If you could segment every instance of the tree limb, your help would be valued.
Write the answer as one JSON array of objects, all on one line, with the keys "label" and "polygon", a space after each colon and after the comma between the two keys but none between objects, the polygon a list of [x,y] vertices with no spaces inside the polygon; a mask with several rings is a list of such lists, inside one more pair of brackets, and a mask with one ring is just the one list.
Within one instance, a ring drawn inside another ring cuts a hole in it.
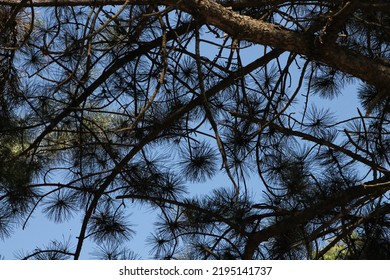
[{"label": "tree limb", "polygon": [[[317,61],[361,79],[366,82],[379,88],[386,89],[390,83],[390,64],[380,61],[376,61],[357,52],[341,46],[335,43],[321,44],[318,36],[310,33],[288,30],[278,25],[269,23],[246,16],[240,14],[211,0],[158,0],[157,4],[166,5],[184,11],[197,17],[208,24],[212,24],[235,38],[259,44],[266,45],[306,56],[308,59]],[[81,0],[37,0],[32,3],[37,6],[105,5],[122,4],[126,1],[112,0],[97,0],[93,1]],[[129,0],[127,4],[138,5],[144,5],[150,2],[145,0]],[[0,5],[15,5],[19,2],[15,0],[0,0]]]}]

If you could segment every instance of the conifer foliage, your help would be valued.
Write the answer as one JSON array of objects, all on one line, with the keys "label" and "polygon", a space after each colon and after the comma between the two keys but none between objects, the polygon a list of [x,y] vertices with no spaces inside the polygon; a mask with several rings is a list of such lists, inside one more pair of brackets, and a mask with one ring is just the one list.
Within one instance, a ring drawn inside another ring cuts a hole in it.
[{"label": "conifer foliage", "polygon": [[[104,259],[138,259],[132,248],[132,238],[136,233],[131,213],[139,211],[139,205],[151,208],[157,214],[155,229],[146,239],[152,256],[158,259],[388,259],[390,255],[389,189],[390,185],[390,92],[390,4],[386,1],[365,0],[357,1],[188,0],[178,1],[110,0],[102,1],[70,0],[0,0],[0,243],[11,238],[16,229],[27,228],[39,214],[56,223],[64,223],[81,215],[77,236],[51,241],[45,246],[17,255],[23,259],[79,259],[87,241],[95,242],[97,249],[91,256]],[[194,195],[194,189],[200,184],[208,186],[205,195]],[[340,103],[346,95],[352,102]]]}]

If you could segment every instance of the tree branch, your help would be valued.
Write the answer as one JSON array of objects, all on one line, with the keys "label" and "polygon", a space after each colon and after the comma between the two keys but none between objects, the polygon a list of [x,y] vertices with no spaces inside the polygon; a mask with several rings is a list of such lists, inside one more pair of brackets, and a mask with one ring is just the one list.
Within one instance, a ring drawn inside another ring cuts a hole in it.
[{"label": "tree branch", "polygon": [[[336,193],[331,197],[309,207],[302,211],[297,211],[292,215],[258,232],[251,234],[244,255],[244,259],[252,259],[254,252],[260,243],[272,237],[285,232],[297,225],[303,225],[314,218],[323,215],[338,206],[344,206],[361,197],[374,198],[378,197],[390,190],[390,182],[387,177],[385,177],[380,179],[366,183],[363,185],[359,185],[351,187]],[[379,182],[386,181],[387,183],[375,188],[366,188],[365,184],[374,185],[377,181]]]},{"label": "tree branch", "polygon": [[[235,38],[273,47],[307,56],[308,59],[318,61],[343,72],[347,73],[379,88],[386,89],[390,83],[390,64],[374,60],[363,55],[334,43],[322,44],[317,35],[289,30],[277,25],[254,19],[248,16],[241,15],[230,9],[210,0],[158,0],[156,4],[166,5],[184,11],[197,17],[208,24],[212,24]],[[32,5],[37,6],[105,5],[122,4],[126,1],[112,0],[97,0],[93,1],[83,0],[35,0]],[[127,4],[138,5],[142,5],[149,4],[150,1],[142,0],[128,0]],[[5,5],[16,5],[18,0],[0,0],[0,4]]]}]

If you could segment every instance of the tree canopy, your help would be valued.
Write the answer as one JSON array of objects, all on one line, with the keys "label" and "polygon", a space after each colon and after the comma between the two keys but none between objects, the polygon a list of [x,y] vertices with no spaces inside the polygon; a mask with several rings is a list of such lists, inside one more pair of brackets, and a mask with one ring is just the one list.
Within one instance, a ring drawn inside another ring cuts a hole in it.
[{"label": "tree canopy", "polygon": [[[57,224],[67,222],[73,215],[82,214],[78,237],[65,242],[56,241],[19,257],[27,259],[79,259],[86,240],[92,240],[100,246],[99,259],[131,259],[137,254],[131,250],[131,237],[135,234],[129,214],[140,204],[150,207],[158,214],[154,232],[147,238],[153,257],[160,259],[388,259],[390,255],[389,217],[390,159],[389,115],[390,111],[390,4],[386,1],[365,0],[351,1],[191,0],[94,0],[0,0],[0,239],[12,238],[13,229],[35,222],[32,216],[40,213]],[[341,95],[361,102],[354,115],[344,113],[349,104],[338,104]],[[208,184],[210,193],[194,197],[190,187],[200,183]],[[216,186],[215,176],[225,177],[224,186]]]}]

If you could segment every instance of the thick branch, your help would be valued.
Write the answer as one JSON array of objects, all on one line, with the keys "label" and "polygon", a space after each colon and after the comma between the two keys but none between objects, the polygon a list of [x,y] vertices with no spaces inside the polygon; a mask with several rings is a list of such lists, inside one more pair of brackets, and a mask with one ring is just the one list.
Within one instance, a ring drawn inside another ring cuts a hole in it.
[{"label": "thick branch", "polygon": [[[145,5],[150,4],[150,0],[93,0],[33,0],[33,6],[35,7],[74,6],[88,6],[111,5],[122,5],[126,3],[136,5]],[[240,0],[224,1],[220,0],[218,1],[221,5],[235,8],[246,7],[260,7],[268,5],[273,5],[280,4],[286,2],[290,2],[285,0]],[[14,6],[18,5],[20,1],[16,0],[0,0],[0,5]]]},{"label": "thick branch", "polygon": [[385,64],[374,60],[348,49],[335,44],[321,44],[315,35],[287,30],[280,26],[253,19],[251,17],[240,15],[218,4],[208,0],[195,0],[173,1],[168,0],[162,1],[194,15],[200,16],[206,22],[214,25],[229,34],[237,38],[255,43],[266,45],[307,56],[310,59],[321,62],[341,71],[352,75],[359,78],[368,83],[386,89],[390,83],[390,64]]},{"label": "thick branch", "polygon": [[[372,199],[380,196],[390,190],[390,182],[387,176],[383,178],[369,182],[365,184],[351,187],[336,193],[331,197],[313,205],[302,211],[297,211],[295,214],[288,217],[283,220],[272,225],[262,230],[251,235],[244,254],[244,258],[251,259],[256,249],[260,243],[265,241],[272,237],[285,232],[298,225],[304,225],[310,220],[325,214],[338,206],[345,206],[357,199],[365,196],[368,199]],[[368,188],[364,185],[373,185],[378,182],[387,182],[378,187]]]},{"label": "thick branch", "polygon": [[[278,25],[272,24],[246,16],[241,15],[211,0],[158,0],[156,3],[173,7],[189,13],[207,23],[215,26],[227,33],[239,39],[273,47],[307,56],[309,59],[321,62],[329,66],[356,77],[379,88],[387,89],[390,82],[390,64],[385,63],[373,60],[356,52],[335,44],[322,44],[317,36],[307,33],[288,30]],[[97,0],[93,1],[81,0],[37,0],[32,2],[34,6],[45,6],[86,5],[109,4],[120,4],[120,0]],[[141,0],[128,0],[121,3],[134,4],[147,4],[151,1]],[[20,1],[12,0],[0,0],[0,4],[4,5],[9,4],[15,5]]]},{"label": "thick branch", "polygon": [[[68,6],[87,6],[110,5],[123,5],[127,0],[32,0],[33,7],[52,7],[57,6],[55,7]],[[0,5],[15,6],[19,4],[20,0],[0,0]],[[130,3],[139,4],[147,4],[151,1],[144,0],[131,0]],[[30,3],[25,6],[31,6],[31,0]]]}]

